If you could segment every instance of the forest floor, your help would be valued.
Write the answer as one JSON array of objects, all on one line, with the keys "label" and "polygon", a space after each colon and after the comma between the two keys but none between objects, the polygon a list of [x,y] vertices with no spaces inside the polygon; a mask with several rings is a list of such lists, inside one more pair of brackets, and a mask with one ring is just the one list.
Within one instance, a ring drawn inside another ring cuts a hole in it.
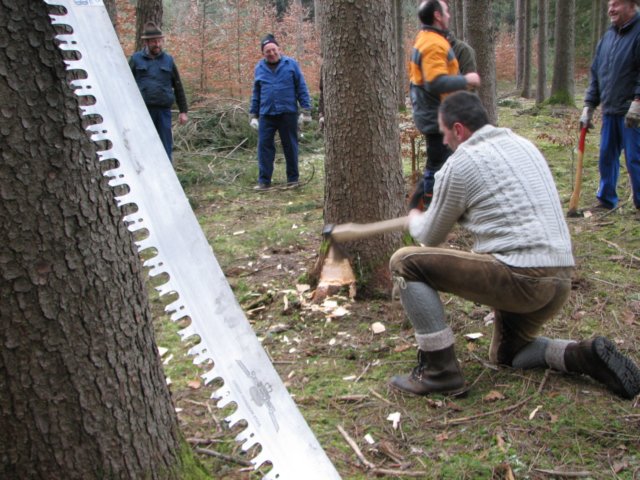
[{"label": "forest floor", "polygon": [[[456,335],[456,349],[470,389],[467,397],[452,399],[436,395],[425,398],[402,396],[386,385],[393,374],[409,372],[415,363],[415,339],[399,302],[388,299],[365,300],[334,297],[319,306],[311,303],[305,275],[318,258],[323,224],[323,151],[321,137],[312,126],[301,140],[301,188],[260,193],[252,191],[257,172],[255,154],[249,142],[230,140],[227,150],[199,149],[192,139],[195,132],[177,131],[176,170],[214,252],[242,308],[311,429],[343,478],[511,479],[590,478],[640,479],[640,400],[622,400],[587,378],[543,370],[527,371],[499,368],[488,363],[487,353],[492,331],[490,308],[442,294],[448,319]],[[570,300],[557,318],[545,325],[544,336],[577,340],[603,334],[613,340],[621,350],[640,362],[640,224],[633,216],[628,178],[623,168],[620,178],[621,207],[605,215],[585,211],[585,217],[568,219],[577,266]],[[259,479],[269,467],[254,472],[248,461],[257,450],[245,454],[233,439],[237,431],[222,420],[233,410],[217,410],[210,385],[203,385],[201,376],[209,367],[194,365],[187,353],[190,344],[179,342],[176,326],[162,312],[162,303],[152,291],[158,342],[163,357],[182,431],[213,479]],[[572,190],[578,110],[547,107],[538,110],[530,101],[509,97],[500,100],[499,123],[532,140],[544,153],[552,169],[565,210]],[[597,185],[597,133],[588,134],[581,205],[592,206]],[[197,130],[217,123],[195,110],[191,128]],[[469,249],[466,237],[455,232],[448,241],[452,247]],[[405,174],[410,179],[409,143],[403,143]],[[284,162],[279,152],[275,180],[284,181]],[[345,439],[347,435],[360,447],[362,459]],[[376,321],[386,328],[379,334],[371,330]],[[396,424],[388,419],[392,413],[400,418]],[[412,123],[405,115],[403,126]]]}]

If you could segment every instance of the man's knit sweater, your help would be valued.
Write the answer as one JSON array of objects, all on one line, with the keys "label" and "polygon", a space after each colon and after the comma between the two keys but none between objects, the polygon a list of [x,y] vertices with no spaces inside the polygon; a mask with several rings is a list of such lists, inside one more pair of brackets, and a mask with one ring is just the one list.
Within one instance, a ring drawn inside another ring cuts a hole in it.
[{"label": "man's knit sweater", "polygon": [[436,246],[443,243],[456,222],[474,235],[474,252],[491,254],[499,260],[513,267],[568,267],[574,265],[570,237],[552,175],[544,158],[532,143],[509,130],[486,125],[459,146],[436,176],[433,200],[427,212],[412,219],[409,232],[418,241],[427,246]]}]

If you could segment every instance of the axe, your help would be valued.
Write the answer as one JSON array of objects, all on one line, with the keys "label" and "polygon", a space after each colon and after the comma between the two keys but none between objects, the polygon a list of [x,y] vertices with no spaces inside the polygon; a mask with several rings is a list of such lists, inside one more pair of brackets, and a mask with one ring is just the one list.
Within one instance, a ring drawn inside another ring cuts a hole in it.
[{"label": "axe", "polygon": [[585,141],[587,130],[587,126],[581,127],[578,148],[578,154],[575,178],[573,191],[571,197],[570,196],[569,209],[567,215],[569,217],[581,217],[582,215],[577,209],[581,190],[583,166],[583,161],[585,146]]},{"label": "axe", "polygon": [[323,246],[319,257],[313,270],[312,277],[319,278],[317,286],[313,296],[314,301],[318,303],[328,296],[336,293],[346,286],[349,290],[349,296],[354,297],[356,280],[347,255],[343,251],[339,244],[345,242],[363,239],[372,236],[405,229],[408,216],[365,224],[347,223],[338,225],[328,224],[323,228]]}]

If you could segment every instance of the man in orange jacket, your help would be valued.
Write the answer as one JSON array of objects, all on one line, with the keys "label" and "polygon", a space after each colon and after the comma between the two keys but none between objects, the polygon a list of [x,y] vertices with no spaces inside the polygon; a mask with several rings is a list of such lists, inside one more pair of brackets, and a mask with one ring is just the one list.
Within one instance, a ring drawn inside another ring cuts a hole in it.
[{"label": "man in orange jacket", "polygon": [[480,85],[480,76],[474,72],[461,75],[459,71],[459,65],[453,49],[447,39],[450,16],[447,3],[442,0],[426,0],[419,5],[418,14],[422,27],[416,38],[409,63],[410,95],[413,111],[413,118],[417,129],[425,136],[427,147],[427,160],[423,178],[416,186],[416,190],[411,199],[409,209],[416,208],[422,199],[426,208],[430,202],[433,194],[434,175],[443,165],[451,152],[443,143],[443,137],[438,128],[437,113],[442,98],[448,93]]}]

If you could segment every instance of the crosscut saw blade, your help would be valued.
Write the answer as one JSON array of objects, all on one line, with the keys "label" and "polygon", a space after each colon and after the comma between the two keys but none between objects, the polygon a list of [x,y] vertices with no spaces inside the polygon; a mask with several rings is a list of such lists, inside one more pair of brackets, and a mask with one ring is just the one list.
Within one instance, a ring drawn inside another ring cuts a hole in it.
[{"label": "crosscut saw blade", "polygon": [[340,479],[339,475],[300,413],[250,326],[223,273],[181,187],[149,116],[102,0],[44,0],[47,4],[64,6],[65,15],[51,15],[52,24],[71,27],[73,33],[57,35],[61,49],[79,52],[80,60],[66,60],[68,70],[84,70],[88,78],[72,81],[77,95],[95,97],[95,104],[81,107],[84,115],[99,115],[103,122],[88,127],[93,141],[110,141],[110,148],[99,152],[99,161],[117,161],[117,167],[105,172],[111,186],[128,186],[129,192],[116,198],[119,205],[136,204],[138,210],[124,218],[131,232],[148,232],[147,236],[136,243],[140,251],[155,248],[158,254],[143,263],[149,267],[151,276],[168,275],[169,280],[157,288],[161,295],[176,292],[179,298],[166,307],[173,321],[188,317],[192,323],[179,332],[184,339],[197,335],[201,342],[191,349],[196,364],[212,360],[213,368],[202,376],[206,384],[220,377],[225,384],[211,394],[221,408],[234,403],[237,409],[225,419],[232,425],[243,419],[248,426],[235,437],[245,451],[257,443],[261,446],[260,452],[251,460],[256,469],[267,461],[273,464],[265,479]]}]

